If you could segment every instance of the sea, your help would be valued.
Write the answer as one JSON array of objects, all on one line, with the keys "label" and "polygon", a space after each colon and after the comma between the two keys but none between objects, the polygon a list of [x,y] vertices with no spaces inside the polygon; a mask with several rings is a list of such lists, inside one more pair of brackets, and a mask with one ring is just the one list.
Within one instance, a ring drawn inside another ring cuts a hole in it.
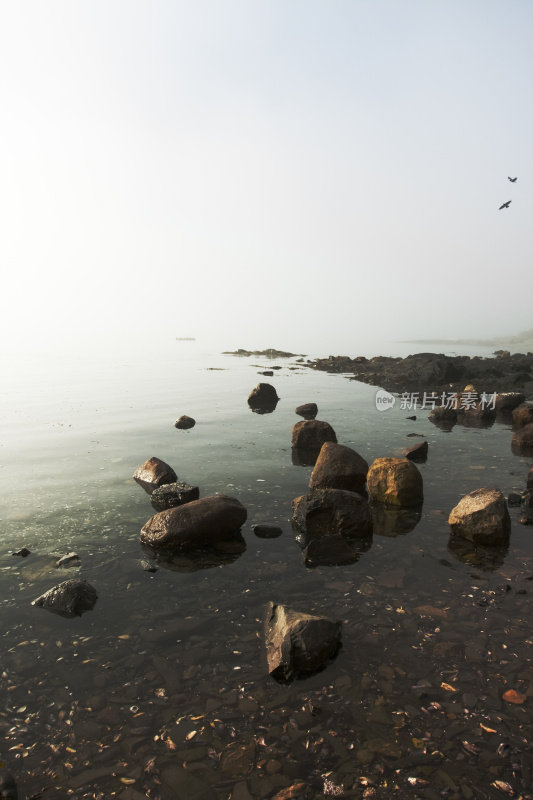
[{"label": "sea", "polygon": [[[21,797],[228,800],[337,797],[480,798],[532,796],[531,708],[533,701],[533,529],[520,524],[520,508],[510,508],[512,527],[509,547],[492,552],[451,545],[448,514],[464,494],[481,487],[497,487],[505,494],[523,491],[533,459],[512,454],[510,420],[498,420],[488,428],[457,426],[446,432],[432,425],[425,409],[376,410],[376,387],[308,367],[307,360],[327,353],[307,353],[288,358],[224,355],[216,346],[175,339],[158,351],[80,352],[21,360],[14,355],[5,359],[0,400],[0,527],[0,607],[1,639],[0,770],[14,775]],[[315,401],[319,419],[330,422],[338,439],[371,463],[376,457],[401,455],[406,447],[425,438],[430,446],[427,461],[418,465],[424,482],[424,505],[418,517],[381,526],[350,565],[307,567],[291,522],[292,500],[306,492],[313,467],[297,464],[290,451],[296,406]],[[141,546],[138,532],[154,512],[148,494],[131,478],[136,468],[153,455],[173,466],[180,480],[199,487],[201,497],[219,493],[237,498],[248,509],[242,546],[228,552],[154,562]],[[265,610],[269,601],[342,621],[342,647],[334,660],[316,674],[284,685],[268,675],[263,632]],[[85,578],[98,592],[96,606],[79,617],[65,618],[31,604],[42,593],[68,578]],[[273,383],[280,399],[273,413],[254,414],[246,400],[259,381]],[[252,529],[257,522],[281,527],[279,538],[259,538]],[[444,349],[394,343],[387,355]],[[184,413],[197,420],[192,430],[177,430],[173,422]],[[56,561],[71,551],[79,556],[63,568]],[[488,355],[486,349],[466,347],[449,351]],[[376,355],[370,350],[339,355]]]}]

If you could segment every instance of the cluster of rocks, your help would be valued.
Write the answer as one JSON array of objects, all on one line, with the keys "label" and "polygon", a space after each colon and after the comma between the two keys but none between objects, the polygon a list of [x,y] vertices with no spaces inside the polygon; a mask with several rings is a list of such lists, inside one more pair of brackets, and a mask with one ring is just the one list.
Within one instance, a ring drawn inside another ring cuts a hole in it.
[{"label": "cluster of rocks", "polygon": [[378,385],[391,392],[433,391],[437,392],[459,390],[465,379],[473,381],[483,392],[507,391],[510,386],[521,390],[526,389],[530,391],[533,387],[533,352],[511,354],[507,351],[501,351],[492,357],[470,356],[450,356],[434,353],[421,353],[410,355],[404,358],[380,356],[369,359],[363,356],[353,358],[346,356],[331,356],[306,362],[307,366],[319,370],[348,374],[354,379],[374,385]]}]

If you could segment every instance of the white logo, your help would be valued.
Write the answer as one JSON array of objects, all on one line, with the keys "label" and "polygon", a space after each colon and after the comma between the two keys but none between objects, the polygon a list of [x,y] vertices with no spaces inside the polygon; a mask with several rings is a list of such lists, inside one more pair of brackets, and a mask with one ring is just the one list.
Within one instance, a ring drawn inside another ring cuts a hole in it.
[{"label": "white logo", "polygon": [[391,410],[394,406],[396,399],[392,394],[382,389],[381,389],[376,392],[375,402],[377,411],[384,411]]}]

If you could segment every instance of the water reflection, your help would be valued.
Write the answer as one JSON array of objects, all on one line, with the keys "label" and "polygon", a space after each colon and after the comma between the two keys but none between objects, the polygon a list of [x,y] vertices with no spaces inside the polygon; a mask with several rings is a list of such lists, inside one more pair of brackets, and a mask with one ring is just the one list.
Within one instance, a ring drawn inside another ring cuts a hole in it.
[{"label": "water reflection", "polygon": [[141,544],[142,549],[154,565],[173,571],[187,573],[229,565],[235,562],[246,550],[246,542],[240,532],[232,537],[218,542],[214,546],[191,549],[177,553],[166,552],[162,553],[145,544]]},{"label": "water reflection", "polygon": [[452,555],[459,561],[463,563],[477,568],[485,572],[493,571],[498,569],[503,566],[509,549],[508,545],[504,545],[497,547],[492,547],[480,545],[474,545],[471,541],[451,535],[448,544],[448,551]]},{"label": "water reflection", "polygon": [[304,560],[307,567],[328,566],[339,566],[357,563],[362,554],[367,552],[372,547],[372,537],[368,536],[363,539],[346,538],[341,536],[328,534],[321,537],[313,537],[303,549]]},{"label": "water reflection", "polygon": [[260,401],[252,399],[249,399],[248,402],[250,408],[253,413],[260,414],[268,414],[273,412],[276,408],[278,403],[278,399],[269,401],[266,400]]},{"label": "water reflection", "polygon": [[320,447],[308,449],[292,447],[291,452],[292,464],[295,466],[315,466],[321,448],[321,444]]},{"label": "water reflection", "polygon": [[375,534],[388,537],[395,537],[399,535],[404,535],[412,531],[420,521],[422,512],[422,506],[414,508],[398,508],[378,503],[373,503],[370,505],[373,524],[373,530]]}]

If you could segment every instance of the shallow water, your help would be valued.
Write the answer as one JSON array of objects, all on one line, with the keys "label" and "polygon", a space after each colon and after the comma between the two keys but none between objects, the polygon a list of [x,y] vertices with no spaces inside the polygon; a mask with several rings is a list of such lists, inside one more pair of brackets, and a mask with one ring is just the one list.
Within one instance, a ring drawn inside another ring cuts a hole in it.
[{"label": "shallow water", "polygon": [[[464,493],[483,486],[497,486],[505,493],[523,490],[531,460],[512,454],[510,424],[501,421],[486,430],[456,426],[449,434],[433,426],[422,411],[413,423],[399,407],[383,414],[375,410],[375,388],[301,367],[292,359],[272,362],[282,367],[269,379],[256,373],[273,365],[260,357],[240,358],[203,353],[195,343],[180,343],[164,356],[65,360],[17,367],[1,395],[2,552],[0,557],[2,653],[1,758],[17,776],[22,797],[47,789],[43,797],[204,798],[291,797],[477,797],[530,796],[533,771],[529,707],[533,698],[532,633],[533,551],[530,528],[519,525],[519,509],[511,509],[512,531],[508,552],[492,554],[449,549],[448,513]],[[290,524],[291,500],[305,491],[312,468],[292,465],[290,441],[295,406],[313,400],[341,442],[355,449],[369,462],[381,455],[398,455],[420,435],[429,439],[429,460],[422,465],[425,499],[420,522],[408,532],[397,536],[390,524],[375,531],[370,547],[350,566],[307,568]],[[154,454],[173,465],[180,479],[199,486],[201,497],[218,492],[237,497],[248,510],[243,554],[224,554],[200,565],[185,558],[152,574],[142,569],[139,530],[153,512],[148,495],[130,478],[136,467]],[[283,687],[268,677],[262,642],[263,607],[270,600],[343,620],[343,646],[337,658],[319,675]],[[30,605],[32,599],[63,579],[80,575],[95,585],[99,598],[94,610],[70,621]],[[245,399],[259,380],[274,383],[281,399],[273,414],[251,414]],[[278,539],[258,539],[250,528],[255,521],[281,525],[284,534]],[[81,565],[57,569],[54,554],[77,551]],[[190,431],[175,430],[172,422],[183,413],[193,416],[198,424]],[[527,697],[519,706],[501,699],[508,688]],[[10,554],[24,545],[32,551],[26,559]]]}]

